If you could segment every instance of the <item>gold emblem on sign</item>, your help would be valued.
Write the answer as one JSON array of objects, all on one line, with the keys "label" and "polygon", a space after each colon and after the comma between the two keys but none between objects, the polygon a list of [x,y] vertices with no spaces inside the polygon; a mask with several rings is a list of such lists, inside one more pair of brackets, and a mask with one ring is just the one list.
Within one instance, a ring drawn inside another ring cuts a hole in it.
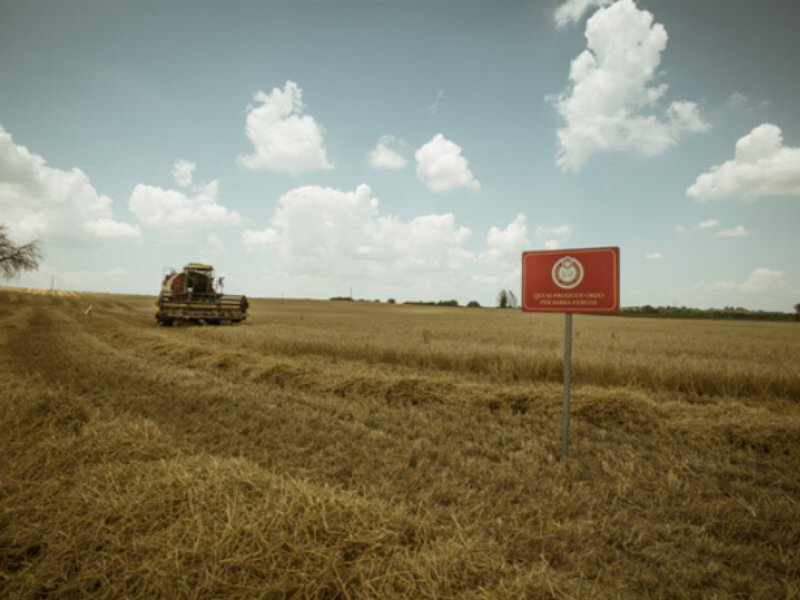
[{"label": "gold emblem on sign", "polygon": [[563,289],[572,289],[580,284],[584,276],[584,269],[581,263],[576,259],[566,255],[555,263],[552,270],[552,277],[555,284]]}]

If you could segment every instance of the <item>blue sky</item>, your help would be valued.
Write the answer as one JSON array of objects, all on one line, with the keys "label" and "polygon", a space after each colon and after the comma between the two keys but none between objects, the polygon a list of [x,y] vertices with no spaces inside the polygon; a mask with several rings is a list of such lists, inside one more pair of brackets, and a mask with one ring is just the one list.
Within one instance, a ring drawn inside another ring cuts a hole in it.
[{"label": "blue sky", "polygon": [[15,285],[48,287],[53,274],[60,289],[156,294],[162,268],[204,259],[226,277],[226,290],[256,296],[325,298],[336,295],[401,300],[454,298],[492,304],[500,288],[520,289],[520,252],[551,247],[621,246],[622,305],[741,306],[789,311],[800,299],[800,117],[800,81],[796,76],[798,2],[576,0],[544,2],[498,0],[327,2],[0,2],[0,218],[18,242],[39,238],[46,253],[40,270],[11,282]]}]

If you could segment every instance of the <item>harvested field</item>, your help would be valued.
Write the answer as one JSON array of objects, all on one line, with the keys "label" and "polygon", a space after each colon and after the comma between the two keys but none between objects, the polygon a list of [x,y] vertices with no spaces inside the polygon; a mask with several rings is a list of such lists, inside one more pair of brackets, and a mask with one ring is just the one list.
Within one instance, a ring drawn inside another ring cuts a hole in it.
[{"label": "harvested field", "polygon": [[510,311],[399,306],[369,303],[255,300],[248,321],[239,326],[158,328],[152,298],[105,295],[54,295],[0,288],[0,596],[11,598],[280,598],[435,598],[800,597],[800,324],[574,317],[572,459],[559,463],[563,317]]}]

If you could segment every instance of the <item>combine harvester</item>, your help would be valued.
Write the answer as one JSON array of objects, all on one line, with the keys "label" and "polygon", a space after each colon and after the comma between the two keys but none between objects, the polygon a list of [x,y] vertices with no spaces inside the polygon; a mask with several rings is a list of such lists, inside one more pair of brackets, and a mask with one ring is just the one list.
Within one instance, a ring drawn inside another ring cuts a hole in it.
[{"label": "combine harvester", "polygon": [[191,322],[201,324],[218,325],[224,322],[239,323],[247,317],[248,301],[244,295],[226,295],[222,293],[223,277],[215,281],[213,266],[196,263],[190,263],[185,265],[182,272],[178,272],[173,269],[166,269],[157,303],[157,311],[155,317],[159,325],[170,326],[176,322]]}]

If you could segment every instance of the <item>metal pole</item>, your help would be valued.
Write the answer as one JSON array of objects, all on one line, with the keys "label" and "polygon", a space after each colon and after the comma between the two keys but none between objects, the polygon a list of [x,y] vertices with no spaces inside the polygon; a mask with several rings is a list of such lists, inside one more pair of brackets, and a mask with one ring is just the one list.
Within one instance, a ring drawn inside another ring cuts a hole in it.
[{"label": "metal pole", "polygon": [[562,420],[562,439],[561,460],[564,461],[569,457],[569,431],[570,409],[571,358],[572,332],[572,313],[565,313],[565,328],[564,349],[563,372],[563,397]]}]

